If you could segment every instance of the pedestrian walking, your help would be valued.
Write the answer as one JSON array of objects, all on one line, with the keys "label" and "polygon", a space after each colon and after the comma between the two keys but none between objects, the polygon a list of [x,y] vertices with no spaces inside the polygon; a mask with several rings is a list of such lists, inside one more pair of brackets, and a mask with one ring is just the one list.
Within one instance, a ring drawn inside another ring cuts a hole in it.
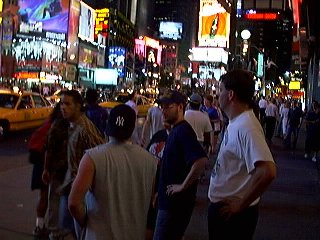
[{"label": "pedestrian walking", "polygon": [[159,177],[161,162],[166,141],[168,137],[168,135],[171,129],[171,125],[168,123],[164,121],[163,125],[164,129],[160,130],[154,134],[150,141],[150,142],[146,149],[153,155],[157,158],[158,162],[157,167],[157,172],[155,181],[154,196],[151,203],[148,211],[147,226],[146,240],[152,240],[153,238],[156,221],[158,210],[158,191]]},{"label": "pedestrian walking", "polygon": [[62,184],[65,176],[68,165],[67,158],[67,152],[68,130],[69,124],[67,120],[63,118],[60,109],[60,103],[57,103],[61,117],[57,118],[52,124],[48,134],[46,148],[46,152],[44,168],[42,175],[43,182],[49,186],[48,197],[48,225],[49,235],[50,239],[56,239],[53,237],[65,232],[66,235],[69,231],[63,228],[63,224],[61,221],[60,215],[64,215],[59,213],[60,205],[60,195],[57,191]]},{"label": "pedestrian walking", "polygon": [[221,109],[225,112],[229,119],[229,123],[225,132],[214,168],[211,175],[208,196],[210,200],[210,204],[208,210],[208,228],[210,240],[229,239],[252,239],[258,220],[258,204],[262,195],[275,177],[276,173],[276,169],[274,161],[265,139],[263,130],[252,109],[249,108],[255,90],[253,76],[249,72],[242,70],[232,70],[221,77],[220,87],[219,101]]},{"label": "pedestrian walking", "polygon": [[[136,92],[134,91],[128,94],[128,100],[125,104],[131,107],[136,113],[136,119],[138,116],[138,107],[136,103]],[[133,133],[132,134],[131,138],[133,143],[135,144],[139,144],[140,146],[140,139],[141,139],[139,135],[137,122],[136,120],[136,125]]]},{"label": "pedestrian walking", "polygon": [[[197,93],[193,93],[190,98],[189,105],[190,105],[190,109],[185,111],[184,115],[184,119],[189,123],[195,132],[197,137],[197,139],[202,146],[207,150],[208,153],[212,153],[214,149],[214,133],[212,125],[208,114],[201,111],[200,110],[200,106],[202,101],[202,97],[198,94]],[[207,135],[209,139],[209,145],[207,149],[205,147],[204,143],[205,137],[205,135]]]},{"label": "pedestrian walking", "polygon": [[310,109],[307,113],[305,118],[306,130],[305,149],[305,153],[304,158],[308,158],[312,156],[312,161],[315,162],[317,161],[317,154],[319,150],[319,146],[320,120],[320,108],[318,102],[314,101]]},{"label": "pedestrian walking", "polygon": [[276,105],[276,101],[273,97],[268,103],[268,104],[265,111],[265,134],[267,141],[269,144],[272,143],[272,138],[275,132],[275,129],[278,116],[278,108]]},{"label": "pedestrian walking", "polygon": [[59,193],[61,194],[60,203],[61,212],[63,215],[61,216],[64,229],[68,229],[75,233],[78,238],[79,236],[79,230],[73,221],[68,209],[68,198],[72,184],[77,174],[80,161],[86,150],[96,146],[105,142],[96,126],[88,119],[84,113],[83,98],[77,90],[69,90],[63,92],[61,96],[61,111],[63,116],[69,123],[68,135],[67,150],[68,167],[66,173],[63,184],[59,187]]},{"label": "pedestrian walking", "polygon": [[285,146],[290,149],[296,149],[296,147],[298,136],[299,129],[301,125],[302,121],[303,113],[301,107],[299,106],[297,100],[293,101],[293,105],[292,108],[290,108],[288,115],[288,126],[287,135],[284,141]]},{"label": "pedestrian walking", "polygon": [[85,96],[86,104],[86,109],[85,111],[86,115],[94,124],[99,130],[104,138],[106,137],[106,128],[108,117],[108,110],[98,105],[98,94],[97,90],[93,89],[88,89],[86,92]]},{"label": "pedestrian walking", "polygon": [[69,197],[69,208],[72,215],[84,231],[83,239],[93,240],[98,239],[140,240],[145,238],[148,208],[151,200],[153,184],[155,178],[157,161],[151,154],[137,145],[133,144],[129,141],[135,127],[136,115],[133,109],[124,104],[114,107],[111,111],[107,126],[107,134],[111,140],[108,143],[88,150],[81,161],[78,173],[72,187]]},{"label": "pedestrian walking", "polygon": [[163,112],[164,120],[172,126],[172,128],[167,139],[161,163],[158,194],[159,198],[159,208],[157,216],[156,225],[154,236],[154,240],[166,240],[181,239],[189,223],[195,203],[198,180],[204,170],[207,159],[207,155],[198,141],[194,131],[188,122],[184,120],[184,112],[186,105],[186,97],[181,93],[174,90],[167,90],[160,100],[161,106]]},{"label": "pedestrian walking", "polygon": [[[156,102],[156,106],[152,106],[152,107],[148,109],[147,117],[146,118],[142,129],[141,138],[141,146],[146,147],[149,143],[149,142],[154,135],[154,134],[163,129],[164,129],[162,112],[158,105],[159,103],[157,98]],[[148,132],[149,134],[150,135],[146,136]]]},{"label": "pedestrian walking", "polygon": [[259,100],[258,104],[260,111],[260,121],[262,125],[263,127],[264,125],[264,123],[266,115],[265,111],[267,107],[268,103],[266,99],[265,100],[265,96],[261,96],[260,100]]},{"label": "pedestrian walking", "polygon": [[42,126],[37,129],[32,135],[30,139],[28,144],[29,152],[29,160],[33,165],[31,185],[31,190],[39,189],[39,198],[37,204],[37,212],[36,225],[33,231],[33,235],[37,237],[44,237],[48,234],[48,230],[45,221],[45,216],[47,211],[48,203],[48,185],[42,181],[42,173],[44,169],[44,165],[47,146],[47,139],[48,133],[53,122],[61,116],[59,103],[57,104],[50,115],[45,121]]}]

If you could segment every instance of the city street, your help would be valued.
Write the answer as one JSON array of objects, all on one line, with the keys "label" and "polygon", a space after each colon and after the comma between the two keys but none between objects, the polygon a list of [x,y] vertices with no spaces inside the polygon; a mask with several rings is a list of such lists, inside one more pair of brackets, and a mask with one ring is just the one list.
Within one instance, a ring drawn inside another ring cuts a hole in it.
[{"label": "city street", "polygon": [[[278,174],[277,178],[262,199],[260,217],[254,240],[280,240],[284,239],[299,240],[320,240],[320,192],[319,177],[316,163],[303,158],[303,153],[304,131],[300,131],[300,139],[298,143],[298,149],[294,152],[286,150],[282,147],[282,140],[274,137],[274,144],[272,149],[278,168]],[[0,143],[0,194],[1,198],[0,211],[0,240],[22,240],[33,239],[31,234],[35,223],[35,209],[37,198],[37,192],[31,192],[30,187],[30,183],[32,166],[28,161],[27,146],[27,142],[32,132],[30,130],[13,134],[7,141]],[[208,239],[206,215],[208,202],[207,198],[208,178],[210,171],[208,170],[206,177],[203,182],[199,184],[197,204],[190,223],[186,233],[185,240],[195,240]]]}]

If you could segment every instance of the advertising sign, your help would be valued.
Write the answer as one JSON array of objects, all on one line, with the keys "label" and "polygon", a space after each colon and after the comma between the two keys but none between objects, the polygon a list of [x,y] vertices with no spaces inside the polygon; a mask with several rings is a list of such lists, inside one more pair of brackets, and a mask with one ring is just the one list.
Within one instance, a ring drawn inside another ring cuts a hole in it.
[{"label": "advertising sign", "polygon": [[36,41],[25,39],[26,40],[18,41],[14,41],[13,48],[13,55],[15,56],[17,63],[17,69],[20,70],[27,71],[29,70],[38,71],[41,69],[42,61],[42,57],[43,53],[42,48],[42,42],[40,41]]},{"label": "advertising sign", "polygon": [[117,85],[118,73],[116,69],[108,69],[102,68],[98,68],[95,70],[96,76],[96,84],[111,85]]},{"label": "advertising sign", "polygon": [[176,40],[180,40],[182,37],[182,33],[183,27],[182,29],[183,24],[180,22],[174,22],[162,21],[160,22],[159,31],[159,35],[160,39]]},{"label": "advertising sign", "polygon": [[257,77],[262,77],[264,74],[264,55],[262,53],[258,53],[258,57],[257,72]]},{"label": "advertising sign", "polygon": [[80,2],[81,5],[80,10],[80,15],[79,30],[79,34],[78,36],[83,39],[94,42],[94,28],[95,14],[95,10],[83,2]]},{"label": "advertising sign", "polygon": [[103,8],[105,9],[97,9],[96,12],[95,24],[94,37],[95,41],[99,40],[98,39],[98,35],[100,34],[105,38],[109,37],[108,36],[109,22],[109,9],[107,8]]},{"label": "advertising sign", "polygon": [[125,61],[125,48],[121,47],[109,47],[108,65],[108,69],[109,68],[117,69],[119,78],[120,77],[124,77],[125,73],[125,67],[124,69]]},{"label": "advertising sign", "polygon": [[71,0],[70,7],[69,25],[68,32],[68,36],[67,57],[67,62],[77,64],[78,62],[78,51],[79,41],[78,37],[79,25],[80,7],[80,3],[79,0]]},{"label": "advertising sign", "polygon": [[96,51],[94,51],[83,46],[80,46],[79,49],[79,67],[86,69],[89,69],[96,68],[97,64],[97,58],[98,52]]},{"label": "advertising sign", "polygon": [[[14,38],[13,51],[13,55],[15,56],[17,64],[17,69],[24,71],[38,71],[42,70],[43,71],[54,72],[59,73],[59,66],[63,61],[64,51],[64,47],[60,46],[47,42],[43,41],[39,41],[31,39],[21,39],[17,42]],[[45,51],[42,50],[45,49]]]},{"label": "advertising sign", "polygon": [[230,46],[228,42],[230,29],[230,14],[226,12],[226,10],[219,4],[217,0],[200,0],[199,24],[199,31],[198,36],[199,46],[227,47]]},{"label": "advertising sign", "polygon": [[43,51],[42,64],[42,71],[45,71],[59,73],[59,64],[60,66],[63,61],[63,58],[64,48],[60,46],[58,46],[48,42],[43,42],[42,45],[43,49],[45,49],[45,51]]},{"label": "advertising sign", "polygon": [[13,19],[10,17],[5,17],[3,18],[2,31],[2,49],[4,49],[11,50],[13,37]]},{"label": "advertising sign", "polygon": [[19,32],[36,36],[49,38],[61,40],[65,40],[67,31],[68,23],[69,0],[34,0],[30,1],[22,0],[18,1],[19,10],[18,12],[20,21]]},{"label": "advertising sign", "polygon": [[191,53],[192,51],[192,56],[191,54],[190,59],[191,61],[206,62],[220,62],[226,64],[227,64],[228,58],[228,52],[227,52],[222,48],[208,48],[204,47],[200,48],[196,47],[198,48],[192,48]]}]

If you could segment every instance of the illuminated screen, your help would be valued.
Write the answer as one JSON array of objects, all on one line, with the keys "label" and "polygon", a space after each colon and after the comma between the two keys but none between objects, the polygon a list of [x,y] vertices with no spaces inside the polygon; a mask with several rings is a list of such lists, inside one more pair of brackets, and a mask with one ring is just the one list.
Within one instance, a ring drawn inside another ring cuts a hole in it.
[{"label": "illuminated screen", "polygon": [[82,2],[80,2],[81,4],[80,16],[79,29],[79,37],[81,37],[85,39],[93,42],[94,40],[94,28],[95,14],[95,10],[86,4]]},{"label": "illuminated screen", "polygon": [[124,73],[125,53],[125,48],[121,47],[109,47],[108,67],[109,68],[117,69],[119,76],[120,77],[124,77],[125,71]]},{"label": "illuminated screen", "polygon": [[33,25],[40,22],[42,26],[42,30],[52,32],[67,33],[68,21],[69,4],[69,0],[18,0],[19,11],[18,12],[21,23],[29,24]]},{"label": "illuminated screen", "polygon": [[178,40],[182,38],[182,34],[183,24],[179,22],[168,22],[162,21],[160,22],[159,31],[159,36],[161,39]]},{"label": "illuminated screen", "polygon": [[300,82],[301,81],[291,81],[289,84],[289,90],[300,90],[301,89]]},{"label": "illuminated screen", "polygon": [[71,0],[70,11],[69,24],[68,37],[67,58],[69,63],[72,63],[77,64],[78,62],[78,48],[79,42],[78,35],[79,25],[80,7],[80,3],[76,0]]},{"label": "illuminated screen", "polygon": [[97,68],[95,72],[96,72],[96,84],[113,85],[117,85],[117,83],[118,73],[116,69],[109,69],[101,68]]}]

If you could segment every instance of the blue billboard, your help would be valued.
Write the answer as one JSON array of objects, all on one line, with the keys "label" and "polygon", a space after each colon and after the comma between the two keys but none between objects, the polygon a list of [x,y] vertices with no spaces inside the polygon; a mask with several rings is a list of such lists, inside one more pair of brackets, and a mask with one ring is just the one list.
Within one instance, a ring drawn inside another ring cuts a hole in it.
[{"label": "blue billboard", "polygon": [[[19,24],[20,22],[19,32],[26,33],[39,33],[39,35],[46,37],[45,34],[40,34],[48,32],[51,33],[61,33],[66,34],[68,29],[68,24],[69,0],[18,0],[19,9],[18,13],[19,15]],[[52,38],[63,38],[60,36],[56,35],[52,35]]]},{"label": "blue billboard", "polygon": [[109,47],[108,66],[108,68],[112,68],[117,69],[119,77],[124,77],[125,73],[125,48],[121,47]]}]

